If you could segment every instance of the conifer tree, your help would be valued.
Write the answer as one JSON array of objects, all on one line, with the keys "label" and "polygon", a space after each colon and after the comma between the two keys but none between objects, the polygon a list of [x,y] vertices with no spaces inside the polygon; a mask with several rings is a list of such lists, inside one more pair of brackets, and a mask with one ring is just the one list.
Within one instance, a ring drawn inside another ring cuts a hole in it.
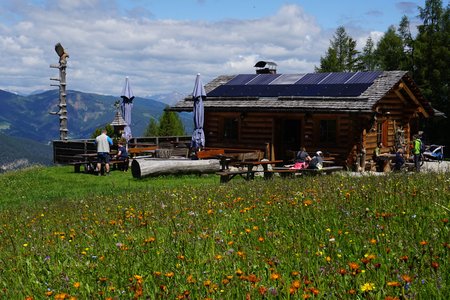
[{"label": "conifer tree", "polygon": [[318,72],[335,72],[356,71],[358,68],[358,52],[356,49],[356,41],[347,34],[344,27],[340,25],[337,29],[335,34],[330,42],[330,46],[327,51],[326,57],[321,57],[320,62],[320,67],[314,69]]}]

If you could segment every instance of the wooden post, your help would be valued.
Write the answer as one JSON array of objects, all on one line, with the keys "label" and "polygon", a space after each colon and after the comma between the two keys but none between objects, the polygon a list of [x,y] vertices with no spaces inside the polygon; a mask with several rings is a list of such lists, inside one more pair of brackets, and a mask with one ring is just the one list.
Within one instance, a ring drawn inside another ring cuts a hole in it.
[{"label": "wooden post", "polygon": [[59,65],[50,65],[51,68],[59,68],[59,78],[49,78],[55,81],[59,81],[59,84],[51,84],[51,86],[59,86],[59,112],[50,112],[50,114],[55,115],[59,115],[60,125],[60,140],[67,141],[68,137],[67,118],[66,88],[66,69],[67,59],[69,56],[60,43],[55,44],[55,50],[59,57]]}]

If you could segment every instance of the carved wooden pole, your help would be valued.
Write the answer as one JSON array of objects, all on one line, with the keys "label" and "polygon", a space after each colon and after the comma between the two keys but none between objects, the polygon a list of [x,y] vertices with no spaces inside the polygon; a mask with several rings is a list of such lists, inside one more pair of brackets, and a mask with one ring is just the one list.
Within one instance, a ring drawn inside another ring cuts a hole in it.
[{"label": "carved wooden pole", "polygon": [[59,65],[50,65],[51,68],[59,68],[59,78],[49,78],[52,80],[59,81],[59,84],[51,84],[51,86],[59,86],[59,112],[52,112],[49,114],[59,115],[60,125],[60,140],[68,140],[67,115],[66,89],[66,69],[67,59],[69,56],[60,43],[55,44],[55,50],[59,57]]}]

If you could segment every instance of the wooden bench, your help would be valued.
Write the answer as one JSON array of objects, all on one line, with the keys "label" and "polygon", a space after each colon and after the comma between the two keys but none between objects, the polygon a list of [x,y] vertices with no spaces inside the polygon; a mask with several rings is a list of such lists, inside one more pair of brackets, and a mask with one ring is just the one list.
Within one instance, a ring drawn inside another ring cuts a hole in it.
[{"label": "wooden bench", "polygon": [[[79,161],[71,162],[67,163],[74,166],[74,172],[76,173],[80,173],[81,171],[81,166],[84,166],[84,173],[93,173],[95,168],[96,168],[97,162],[95,161],[89,161],[85,160],[87,161]],[[129,164],[129,160],[123,160],[111,159],[109,163],[113,170],[116,169],[127,171],[128,169]]]},{"label": "wooden bench", "polygon": [[274,168],[271,170],[267,170],[265,173],[265,178],[267,179],[272,177],[272,175],[276,173],[283,177],[291,176],[297,174],[313,175],[322,174],[330,174],[334,172],[340,171],[344,170],[342,166],[327,166],[329,167],[324,167],[320,169],[293,169],[280,167],[276,168]]},{"label": "wooden bench", "polygon": [[222,171],[216,172],[216,175],[220,175],[220,182],[222,183],[226,183],[228,182],[237,175],[239,175],[245,179],[245,180],[249,180],[253,178],[254,178],[254,173],[257,171],[239,170],[234,171],[228,170],[224,170]]},{"label": "wooden bench", "polygon": [[196,154],[197,158],[200,159],[204,159],[213,158],[224,155],[225,153],[224,149],[209,149],[211,150],[206,150],[198,151]]},{"label": "wooden bench", "polygon": [[110,160],[110,162],[109,163],[113,170],[117,169],[120,170],[124,171],[128,171],[129,165],[129,160],[128,158],[125,160],[120,160],[116,159]]},{"label": "wooden bench", "polygon": [[154,153],[157,148],[158,150],[158,146],[154,145],[156,146],[139,147],[133,148],[129,148],[128,151],[129,155],[133,158],[136,156],[144,154],[153,153]]},{"label": "wooden bench", "polygon": [[76,161],[74,162],[70,162],[67,164],[75,166],[74,167],[74,172],[76,173],[80,173],[81,171],[81,166],[84,166],[84,171],[86,174],[89,168],[90,162],[86,161]]}]

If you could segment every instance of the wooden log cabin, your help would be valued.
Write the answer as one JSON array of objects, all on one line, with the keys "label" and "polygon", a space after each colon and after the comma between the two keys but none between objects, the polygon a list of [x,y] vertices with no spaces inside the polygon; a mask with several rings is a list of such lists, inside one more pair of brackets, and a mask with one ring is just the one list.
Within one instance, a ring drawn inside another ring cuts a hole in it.
[{"label": "wooden log cabin", "polygon": [[[221,75],[204,86],[208,96],[204,101],[204,128],[207,147],[226,147],[260,149],[265,151],[265,158],[289,160],[302,145],[311,153],[320,150],[326,154],[334,156],[337,164],[352,167],[359,151],[367,153],[365,160],[370,160],[377,143],[381,141],[384,145],[384,152],[389,152],[402,145],[409,155],[409,143],[413,135],[418,132],[419,119],[433,117],[434,111],[429,102],[425,99],[412,79],[406,71],[384,71],[294,74],[278,74],[272,70],[266,74]],[[192,111],[193,103],[192,97],[187,97],[170,108],[174,111]]]}]

